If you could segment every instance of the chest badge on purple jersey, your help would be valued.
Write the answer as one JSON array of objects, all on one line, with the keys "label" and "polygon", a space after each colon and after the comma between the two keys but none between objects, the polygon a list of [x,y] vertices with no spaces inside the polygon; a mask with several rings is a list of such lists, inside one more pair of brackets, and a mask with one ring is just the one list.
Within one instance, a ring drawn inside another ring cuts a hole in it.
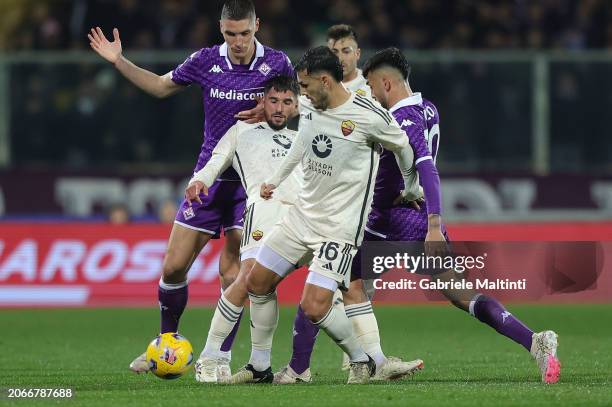
[{"label": "chest badge on purple jersey", "polygon": [[269,65],[268,66],[265,62],[263,63],[262,63],[258,69],[260,73],[261,73],[265,76],[266,76],[270,73],[271,69]]},{"label": "chest badge on purple jersey", "polygon": [[352,133],[356,126],[354,122],[350,120],[346,120],[341,123],[341,128],[342,132],[345,137],[349,136]]}]

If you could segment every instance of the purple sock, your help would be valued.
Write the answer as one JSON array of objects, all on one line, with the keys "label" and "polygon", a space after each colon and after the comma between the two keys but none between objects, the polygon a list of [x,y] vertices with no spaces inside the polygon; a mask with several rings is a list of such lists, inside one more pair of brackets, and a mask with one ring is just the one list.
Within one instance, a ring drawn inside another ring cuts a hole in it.
[{"label": "purple sock", "polygon": [[234,326],[234,327],[230,333],[226,338],[222,344],[220,350],[224,352],[227,352],[231,350],[234,341],[239,328],[240,322],[243,314],[243,310],[241,312]]},{"label": "purple sock", "polygon": [[501,334],[524,346],[529,352],[531,348],[533,331],[507,311],[504,306],[494,299],[481,294],[475,301],[473,308],[473,315],[482,322],[490,326]]},{"label": "purple sock", "polygon": [[293,351],[291,360],[289,365],[296,373],[301,374],[310,366],[310,360],[319,328],[308,319],[299,305],[294,322],[293,333]]},{"label": "purple sock", "polygon": [[161,333],[172,332],[177,332],[180,318],[186,306],[188,297],[188,287],[186,286],[175,289],[165,289],[161,287],[158,287],[158,296],[161,314]]}]

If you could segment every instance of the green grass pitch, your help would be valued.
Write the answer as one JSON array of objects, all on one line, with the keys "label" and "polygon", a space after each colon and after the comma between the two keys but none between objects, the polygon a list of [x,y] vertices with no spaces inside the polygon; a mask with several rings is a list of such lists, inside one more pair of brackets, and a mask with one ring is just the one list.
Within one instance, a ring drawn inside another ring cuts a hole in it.
[{"label": "green grass pitch", "polygon": [[[509,310],[535,329],[553,328],[559,334],[562,375],[558,385],[543,385],[534,362],[523,348],[461,311],[447,305],[422,305],[417,306],[379,306],[375,308],[380,326],[384,349],[387,354],[411,359],[419,357],[425,361],[425,369],[413,378],[390,383],[345,386],[347,374],[340,370],[341,353],[325,334],[321,332],[313,357],[314,384],[286,386],[260,385],[227,386],[203,385],[195,382],[192,372],[177,380],[163,381],[151,375],[134,375],[126,369],[129,362],[142,351],[155,335],[158,322],[158,311],[154,309],[102,309],[0,310],[1,342],[0,405],[69,405],[252,406],[403,406],[556,405],[612,405],[612,305],[510,305]],[[192,341],[196,355],[201,350],[212,313],[208,308],[188,308],[181,322],[181,332]],[[275,370],[287,363],[291,352],[291,325],[296,308],[287,306],[282,311],[273,351],[273,366]],[[73,400],[6,400],[7,388],[72,387],[75,393]],[[250,347],[248,323],[243,323],[234,347],[232,369],[236,369],[247,361]]]}]

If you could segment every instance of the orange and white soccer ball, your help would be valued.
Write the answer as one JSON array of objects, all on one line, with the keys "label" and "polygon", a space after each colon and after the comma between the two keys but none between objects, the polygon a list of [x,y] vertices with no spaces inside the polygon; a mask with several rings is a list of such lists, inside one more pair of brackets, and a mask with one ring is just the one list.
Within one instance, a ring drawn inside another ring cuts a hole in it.
[{"label": "orange and white soccer ball", "polygon": [[150,371],[157,376],[163,379],[177,379],[190,369],[193,363],[193,351],[192,346],[188,340],[183,336],[177,333],[165,333],[157,336],[147,347],[146,356],[149,366]]}]

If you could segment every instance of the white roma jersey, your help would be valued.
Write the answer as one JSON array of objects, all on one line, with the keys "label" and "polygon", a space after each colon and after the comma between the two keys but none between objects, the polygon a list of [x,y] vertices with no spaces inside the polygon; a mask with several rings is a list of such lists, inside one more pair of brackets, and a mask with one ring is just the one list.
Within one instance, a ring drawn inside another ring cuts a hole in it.
[{"label": "white roma jersey", "polygon": [[357,77],[352,80],[347,82],[343,82],[344,86],[350,91],[366,97],[371,98],[371,89],[367,83],[367,81],[364,77],[361,70],[357,68]]},{"label": "white roma jersey", "polygon": [[[194,175],[190,182],[198,180],[210,187],[220,174],[231,166],[235,169],[239,176],[247,194],[247,206],[254,202],[261,200],[260,193],[260,188],[265,179],[276,171],[287,154],[296,136],[296,132],[286,128],[277,131],[272,129],[266,122],[250,124],[238,121],[220,140],[212,153],[212,157],[204,167]],[[296,201],[302,178],[301,169],[296,168],[283,185],[275,191],[273,199],[290,204]]]},{"label": "white roma jersey", "polygon": [[290,210],[288,216],[294,213],[301,218],[310,229],[321,236],[357,246],[361,243],[365,221],[369,212],[380,153],[378,143],[397,153],[401,171],[407,181],[408,189],[418,195],[418,178],[413,166],[413,156],[408,137],[389,113],[376,102],[351,92],[349,99],[343,104],[335,108],[322,111],[315,109],[305,96],[300,98],[300,123],[298,135],[278,172],[265,182],[279,186],[297,164],[301,163],[304,175],[304,182],[296,203]]}]

